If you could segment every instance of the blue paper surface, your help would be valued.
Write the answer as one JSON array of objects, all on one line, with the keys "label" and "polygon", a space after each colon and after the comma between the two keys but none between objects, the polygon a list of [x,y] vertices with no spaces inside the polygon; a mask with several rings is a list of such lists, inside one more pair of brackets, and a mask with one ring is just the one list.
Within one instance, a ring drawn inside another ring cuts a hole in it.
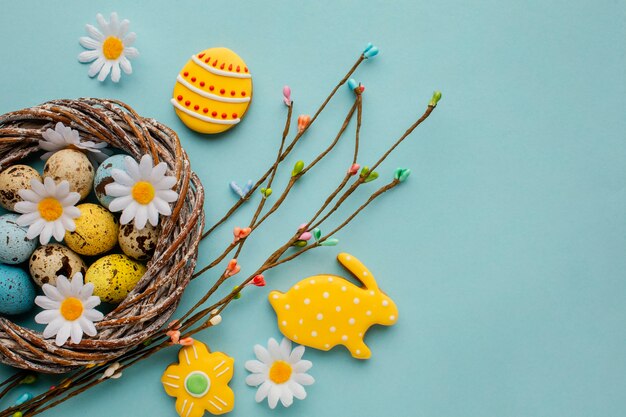
[{"label": "blue paper surface", "polygon": [[[231,385],[237,395],[234,416],[486,416],[623,416],[626,412],[626,302],[626,49],[625,1],[399,1],[231,2],[186,1],[36,2],[3,2],[0,23],[2,43],[0,114],[57,98],[98,97],[125,100],[141,115],[153,117],[175,129],[207,191],[205,206],[208,224],[218,220],[235,200],[228,182],[259,178],[274,156],[284,124],[283,85],[291,85],[296,114],[312,113],[371,40],[382,53],[360,67],[354,78],[365,85],[360,163],[369,165],[421,114],[436,88],[444,93],[436,113],[379,169],[382,178],[366,187],[372,191],[402,166],[413,169],[407,182],[371,205],[348,229],[339,233],[340,246],[311,251],[296,261],[265,274],[269,287],[248,291],[224,313],[224,323],[197,338],[235,358],[236,370]],[[334,259],[339,251],[351,252],[366,264],[399,307],[399,323],[391,328],[373,328],[365,338],[373,353],[370,361],[357,362],[341,346],[329,352],[306,350],[317,383],[307,389],[309,397],[284,410],[254,403],[254,389],[245,385],[244,361],[253,358],[252,345],[280,335],[266,296],[270,289],[286,290],[301,278],[323,272],[345,274]],[[184,127],[168,103],[177,73],[192,54],[212,46],[229,46],[246,61],[254,78],[254,100],[242,124],[220,137],[200,137]],[[109,381],[48,412],[45,416],[175,415],[173,399],[164,394],[159,375],[176,357],[176,348],[170,348],[125,371],[121,380]],[[348,134],[329,158],[299,183],[280,212],[249,241],[240,259],[243,272],[252,271],[304,221],[337,183],[351,162],[352,137]],[[97,11],[107,15],[113,11],[130,20],[141,56],[133,62],[134,73],[117,84],[87,78],[88,66],[77,63],[85,23],[94,23]],[[297,159],[309,161],[331,141],[351,103],[352,93],[343,88],[288,160],[274,188],[276,196]],[[251,202],[200,248],[199,265],[207,264],[232,238],[232,227],[245,225],[255,206]],[[187,309],[216,278],[216,272],[192,283],[179,309]],[[325,229],[329,230],[368,196],[360,191]],[[1,401],[3,409],[28,388],[21,387]],[[1,367],[0,378],[11,371]],[[44,381],[32,390],[47,388]]]}]

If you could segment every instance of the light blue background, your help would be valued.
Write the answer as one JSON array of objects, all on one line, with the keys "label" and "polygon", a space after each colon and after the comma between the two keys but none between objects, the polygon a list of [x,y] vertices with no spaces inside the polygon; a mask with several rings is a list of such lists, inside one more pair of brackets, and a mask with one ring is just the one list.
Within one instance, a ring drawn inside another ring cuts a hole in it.
[{"label": "light blue background", "polygon": [[[217,220],[234,201],[226,183],[259,177],[275,153],[286,110],[280,101],[283,84],[291,85],[297,113],[312,113],[370,40],[382,50],[378,58],[362,65],[355,77],[366,85],[361,163],[370,163],[421,113],[435,88],[443,91],[443,99],[433,116],[379,169],[385,181],[398,165],[414,170],[409,182],[374,204],[340,236],[341,246],[310,252],[294,263],[267,273],[268,288],[248,292],[225,313],[223,324],[198,338],[234,357],[238,366],[231,384],[238,398],[233,416],[265,415],[334,416],[622,416],[626,414],[626,141],[626,3],[620,0],[582,1],[359,1],[175,2],[165,0],[145,2],[3,2],[0,23],[2,43],[0,112],[4,113],[55,98],[110,97],[128,102],[142,115],[154,117],[176,129],[208,191],[205,208],[208,222]],[[396,327],[372,329],[366,339],[374,354],[371,360],[359,363],[340,347],[328,353],[307,350],[316,384],[308,389],[309,399],[275,411],[254,402],[254,390],[245,385],[244,362],[253,357],[252,346],[279,334],[265,294],[271,289],[285,290],[305,276],[323,272],[343,273],[333,258],[341,249],[361,258],[400,307],[400,320]],[[192,53],[213,46],[228,46],[244,57],[254,76],[254,103],[242,124],[221,137],[208,139],[192,134],[177,119],[168,101],[176,74]],[[168,349],[125,372],[121,380],[108,382],[49,412],[49,416],[175,415],[173,399],[165,395],[158,378],[165,367],[176,359],[176,349]],[[278,216],[250,241],[240,259],[245,273],[255,267],[306,219],[349,165],[351,143],[349,135],[334,154],[299,184]],[[134,74],[116,85],[87,78],[87,67],[76,62],[84,24],[95,22],[95,13],[116,11],[132,22],[141,56],[133,62]],[[331,140],[353,98],[344,88],[289,159],[278,184],[284,184],[293,161],[310,159]],[[247,221],[254,204],[250,204],[199,250],[202,265],[231,239],[230,229]],[[216,277],[213,273],[192,284],[180,308],[188,308]],[[359,193],[348,205],[354,208],[367,194]],[[8,395],[4,407],[18,395]]]}]

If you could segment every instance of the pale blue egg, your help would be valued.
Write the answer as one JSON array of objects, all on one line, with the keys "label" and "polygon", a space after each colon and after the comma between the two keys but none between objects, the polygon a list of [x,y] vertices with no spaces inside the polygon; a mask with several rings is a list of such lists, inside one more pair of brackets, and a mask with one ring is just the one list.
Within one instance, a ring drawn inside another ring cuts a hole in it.
[{"label": "pale blue egg", "polygon": [[94,190],[97,198],[102,205],[107,208],[113,199],[113,197],[107,196],[105,190],[106,185],[113,183],[112,170],[117,169],[125,171],[125,165],[124,161],[127,155],[118,154],[110,157],[101,163],[96,172],[94,179]]},{"label": "pale blue egg", "polygon": [[16,222],[20,215],[14,214],[5,214],[0,217],[0,262],[8,264],[18,264],[27,260],[32,254],[36,248],[37,244],[37,239],[30,240],[26,237],[28,228],[19,226]]},{"label": "pale blue egg", "polygon": [[27,272],[18,267],[4,264],[0,264],[0,314],[8,315],[12,315],[24,313],[32,309],[36,295],[34,286]]}]

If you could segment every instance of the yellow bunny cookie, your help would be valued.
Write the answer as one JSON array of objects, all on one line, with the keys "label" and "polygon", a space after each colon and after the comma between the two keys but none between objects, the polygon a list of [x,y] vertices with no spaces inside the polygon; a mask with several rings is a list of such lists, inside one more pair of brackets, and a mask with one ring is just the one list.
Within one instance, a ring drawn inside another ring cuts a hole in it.
[{"label": "yellow bunny cookie", "polygon": [[269,295],[269,300],[277,315],[279,328],[285,337],[303,345],[326,351],[337,345],[344,345],[356,359],[368,359],[371,355],[371,351],[363,341],[364,334],[373,324],[392,325],[397,321],[398,311],[394,302],[379,289],[373,275],[358,259],[346,253],[340,253],[338,257],[339,262],[351,272],[364,286],[358,287],[340,276],[326,275],[319,275],[306,278],[295,285],[286,293],[272,291]]}]

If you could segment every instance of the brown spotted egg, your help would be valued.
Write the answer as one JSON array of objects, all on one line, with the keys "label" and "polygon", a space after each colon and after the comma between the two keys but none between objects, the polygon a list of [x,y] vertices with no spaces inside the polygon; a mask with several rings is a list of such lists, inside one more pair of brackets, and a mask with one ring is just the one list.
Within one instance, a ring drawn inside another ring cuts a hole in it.
[{"label": "brown spotted egg", "polygon": [[120,226],[118,236],[118,242],[123,252],[130,257],[141,261],[145,261],[151,258],[157,243],[159,232],[158,226],[157,228],[148,223],[146,225],[143,229],[139,230],[134,227],[134,221],[128,224]]},{"label": "brown spotted egg", "polygon": [[13,165],[0,172],[0,205],[6,209],[13,211],[16,203],[23,201],[17,192],[21,189],[31,189],[30,182],[33,178],[40,180],[41,182],[41,177],[35,169],[26,165]]},{"label": "brown spotted egg", "polygon": [[80,272],[85,276],[86,270],[86,266],[82,259],[74,252],[68,248],[59,244],[54,243],[38,247],[31,256],[29,262],[29,268],[30,274],[34,281],[40,286],[44,284],[56,285],[56,277],[61,274],[71,280],[75,273]]},{"label": "brown spotted egg", "polygon": [[44,167],[43,173],[43,177],[52,177],[57,183],[63,180],[69,181],[71,191],[79,193],[82,201],[91,191],[95,172],[91,163],[85,154],[79,151],[71,149],[64,149],[53,154],[47,161]]}]

